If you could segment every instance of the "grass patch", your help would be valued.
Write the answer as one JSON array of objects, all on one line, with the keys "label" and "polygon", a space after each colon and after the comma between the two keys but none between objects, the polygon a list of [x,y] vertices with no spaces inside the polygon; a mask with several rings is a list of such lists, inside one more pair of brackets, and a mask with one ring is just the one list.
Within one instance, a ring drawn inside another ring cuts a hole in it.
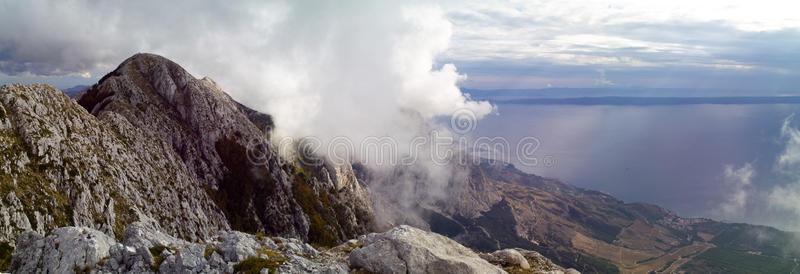
[{"label": "grass patch", "polygon": [[746,252],[725,248],[715,247],[699,255],[691,261],[681,267],[680,270],[684,270],[690,273],[768,273],[790,273],[795,266],[794,262],[790,259],[778,257],[750,254]]},{"label": "grass patch", "polygon": [[340,249],[340,251],[344,252],[345,253],[349,253],[353,250],[357,248],[359,248],[363,247],[363,243],[356,243],[358,244],[349,245]]},{"label": "grass patch", "polygon": [[710,241],[719,247],[742,251],[760,251],[763,255],[781,257],[791,256],[792,257],[800,257],[800,253],[797,249],[792,247],[800,246],[800,243],[795,236],[790,233],[767,227],[742,224],[729,224]]},{"label": "grass patch", "polygon": [[10,265],[11,259],[13,254],[14,248],[6,242],[2,242],[1,244],[0,242],[0,271],[6,271]]},{"label": "grass patch", "polygon": [[210,245],[206,247],[204,251],[204,257],[207,259],[209,259],[215,252],[219,254],[220,252],[220,248],[216,246],[212,246]]},{"label": "grass patch", "polygon": [[308,182],[310,175],[300,168],[296,168],[296,173],[294,177],[292,190],[293,196],[297,202],[309,217],[310,224],[308,237],[310,242],[318,244],[327,247],[331,247],[336,245],[341,242],[339,238],[328,229],[330,227],[337,231],[342,231],[335,219],[335,212],[332,211],[333,206],[326,192],[322,192],[318,195],[314,191]]},{"label": "grass patch", "polygon": [[256,237],[259,241],[261,241],[265,238],[269,238],[265,233],[259,232],[247,232],[247,233],[252,235]]},{"label": "grass patch", "polygon": [[256,274],[260,273],[261,269],[268,268],[270,273],[273,273],[276,269],[280,267],[281,263],[289,261],[288,259],[279,255],[278,256],[276,252],[274,257],[268,255],[268,258],[249,258],[242,261],[234,265],[234,273]]},{"label": "grass patch", "polygon": [[153,271],[157,272],[160,267],[161,263],[163,262],[164,258],[160,256],[163,252],[165,250],[167,250],[178,251],[174,248],[169,247],[161,245],[160,246],[156,246],[149,248],[150,253],[153,255],[154,259],[154,264],[152,267]]}]

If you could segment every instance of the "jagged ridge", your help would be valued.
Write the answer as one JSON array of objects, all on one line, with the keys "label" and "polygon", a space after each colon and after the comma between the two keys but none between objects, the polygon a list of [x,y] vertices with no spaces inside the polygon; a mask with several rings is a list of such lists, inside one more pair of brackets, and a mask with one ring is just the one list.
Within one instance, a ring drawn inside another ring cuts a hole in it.
[{"label": "jagged ridge", "polygon": [[258,113],[234,101],[209,78],[196,79],[178,65],[160,56],[149,54],[138,54],[128,59],[90,88],[76,103],[51,87],[43,85],[9,85],[3,87],[1,111],[2,153],[2,211],[10,222],[3,224],[4,231],[0,238],[13,246],[18,232],[33,229],[42,233],[59,226],[78,225],[99,229],[110,235],[120,237],[124,226],[134,221],[146,222],[172,235],[189,240],[205,239],[229,228],[294,237],[332,245],[366,232],[371,212],[365,192],[348,167],[322,167],[311,172],[290,163],[280,165],[275,152],[268,146],[260,147],[265,160],[255,164],[247,158],[247,149],[254,141],[263,140],[272,122],[268,115]]}]

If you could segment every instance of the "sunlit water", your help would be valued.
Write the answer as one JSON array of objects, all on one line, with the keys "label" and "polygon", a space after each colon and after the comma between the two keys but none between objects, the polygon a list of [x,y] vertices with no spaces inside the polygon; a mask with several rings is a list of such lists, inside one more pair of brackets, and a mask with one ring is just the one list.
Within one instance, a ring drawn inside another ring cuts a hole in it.
[{"label": "sunlit water", "polygon": [[[771,225],[798,231],[798,218],[788,213],[770,209],[764,194],[777,184],[790,183],[776,176],[773,168],[777,156],[785,147],[780,135],[780,129],[784,119],[794,112],[800,112],[800,105],[687,105],[665,106],[580,106],[558,105],[518,105],[502,104],[498,106],[499,114],[481,119],[473,135],[507,137],[511,144],[526,136],[534,136],[542,142],[535,155],[541,159],[552,156],[553,162],[539,161],[538,166],[524,166],[512,156],[512,161],[522,170],[544,176],[560,178],[574,185],[609,193],[627,202],[648,202],[668,208],[685,217],[706,217]],[[718,207],[731,194],[722,177],[725,165],[739,166],[750,162],[756,169],[746,208],[737,216],[721,215]]]}]

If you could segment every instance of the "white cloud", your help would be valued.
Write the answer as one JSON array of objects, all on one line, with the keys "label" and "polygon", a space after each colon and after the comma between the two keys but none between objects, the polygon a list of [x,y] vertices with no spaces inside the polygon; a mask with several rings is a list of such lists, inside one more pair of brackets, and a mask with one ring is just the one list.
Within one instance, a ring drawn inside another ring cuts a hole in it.
[{"label": "white cloud", "polygon": [[800,176],[800,131],[790,125],[794,118],[794,113],[784,120],[781,129],[781,136],[785,141],[785,148],[778,157],[776,164],[776,169],[785,174],[796,176]]},{"label": "white cloud", "polygon": [[800,217],[800,183],[797,183],[784,186],[778,186],[774,188],[770,193],[768,198],[769,202],[772,207],[790,211],[795,214],[794,218]]},{"label": "white cloud", "polygon": [[719,208],[721,216],[725,218],[740,218],[745,216],[745,209],[748,202],[751,182],[754,175],[755,175],[755,171],[751,163],[745,163],[742,167],[738,168],[729,165],[725,166],[723,174],[727,195],[727,199],[721,204]]},{"label": "white cloud", "polygon": [[372,2],[322,3],[307,1],[239,1],[231,3],[185,1],[180,2],[142,1],[128,2],[26,1],[22,2],[3,2],[0,16],[0,70],[6,73],[36,73],[44,75],[103,75],[135,52],[152,52],[170,58],[197,75],[209,75],[237,100],[257,109],[274,115],[279,136],[316,136],[326,140],[335,136],[347,136],[357,141],[366,136],[392,135],[399,138],[415,134],[412,129],[419,128],[417,119],[430,119],[437,116],[448,115],[461,108],[471,109],[480,117],[493,110],[489,103],[469,101],[459,89],[456,83],[464,78],[453,65],[435,66],[436,57],[449,48],[452,26],[440,8],[434,5],[398,2]]},{"label": "white cloud", "polygon": [[696,67],[700,69],[727,70],[746,70],[757,68],[779,73],[785,64],[776,60],[776,64],[759,64],[760,60],[751,60],[742,55],[720,62],[718,56],[749,53],[754,45],[740,41],[743,33],[773,32],[789,29],[800,30],[800,19],[791,10],[800,9],[800,4],[783,1],[683,1],[544,1],[500,1],[459,3],[450,6],[448,16],[455,23],[454,46],[444,54],[448,60],[512,60],[543,61],[555,64],[582,66],[592,65],[622,68],[653,67]]},{"label": "white cloud", "polygon": [[800,218],[800,130],[791,126],[794,117],[794,113],[784,120],[781,130],[781,135],[785,141],[785,146],[783,152],[779,155],[774,168],[780,173],[787,176],[790,180],[788,184],[777,186],[772,189],[768,196],[769,205],[774,208],[785,210],[794,213],[796,218]]},{"label": "white cloud", "polygon": [[[415,52],[445,62],[452,62],[465,69],[464,62],[495,62],[495,66],[475,65],[481,68],[469,82],[485,87],[504,86],[476,82],[483,78],[500,79],[505,71],[521,64],[537,64],[530,74],[561,66],[585,67],[590,71],[601,69],[632,72],[623,79],[611,79],[623,87],[651,83],[634,74],[646,71],[668,83],[694,88],[701,83],[721,88],[742,87],[742,81],[756,87],[780,81],[788,89],[797,85],[795,64],[800,55],[795,47],[800,41],[800,19],[794,13],[800,3],[781,1],[618,1],[498,1],[455,1],[438,3],[441,8],[426,8],[417,2],[379,2],[316,3],[287,1],[221,3],[209,2],[154,2],[8,1],[0,13],[0,71],[10,74],[73,75],[88,73],[99,75],[113,68],[122,58],[138,51],[155,51],[180,60],[195,72],[214,77],[227,84],[221,73],[234,73],[223,63],[235,61],[243,63],[237,73],[253,74],[243,68],[264,72],[259,77],[273,83],[279,96],[295,96],[284,91],[310,87],[302,85],[310,76],[308,67],[319,65],[319,59],[342,59],[329,53],[349,51],[335,43],[365,43],[360,37],[373,36],[369,44],[380,45],[391,35],[407,35],[415,31],[426,32],[413,35],[428,37]],[[563,74],[560,81],[571,87],[585,87],[584,83],[593,83],[593,78],[570,79],[575,77]],[[393,22],[419,21],[430,28],[412,30]],[[402,10],[413,7],[435,11],[402,16]],[[210,53],[202,63],[190,57],[199,51]],[[303,115],[313,109],[312,105],[294,109]],[[261,89],[262,82],[241,89]],[[355,47],[369,53],[378,50]],[[308,100],[326,100],[308,95]],[[380,52],[388,59],[390,52]],[[524,77],[542,78],[539,74]],[[399,42],[407,38],[393,37]]]}]

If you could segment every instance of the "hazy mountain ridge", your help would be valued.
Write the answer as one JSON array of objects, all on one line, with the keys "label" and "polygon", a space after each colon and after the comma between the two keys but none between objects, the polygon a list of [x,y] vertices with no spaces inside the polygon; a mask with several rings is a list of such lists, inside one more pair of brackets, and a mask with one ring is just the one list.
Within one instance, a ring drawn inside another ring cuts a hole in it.
[{"label": "hazy mountain ridge", "polygon": [[[510,165],[499,163],[484,163],[479,167],[503,199],[478,218],[465,218],[461,216],[448,216],[453,223],[441,230],[433,229],[434,232],[450,235],[466,245],[481,250],[519,247],[538,251],[559,264],[589,272],[610,272],[619,271],[628,273],[685,271],[698,272],[711,270],[729,272],[743,270],[761,272],[760,268],[771,267],[769,272],[790,271],[797,266],[794,260],[800,256],[800,236],[768,227],[743,224],[727,224],[703,218],[682,218],[667,209],[645,203],[625,203],[607,194],[572,186],[559,180],[523,173]],[[465,232],[453,234],[453,230]],[[469,233],[477,230],[484,233]]]},{"label": "hazy mountain ridge", "polygon": [[78,85],[70,88],[62,89],[60,90],[65,93],[68,97],[75,99],[77,99],[81,97],[90,86],[86,85]]}]

